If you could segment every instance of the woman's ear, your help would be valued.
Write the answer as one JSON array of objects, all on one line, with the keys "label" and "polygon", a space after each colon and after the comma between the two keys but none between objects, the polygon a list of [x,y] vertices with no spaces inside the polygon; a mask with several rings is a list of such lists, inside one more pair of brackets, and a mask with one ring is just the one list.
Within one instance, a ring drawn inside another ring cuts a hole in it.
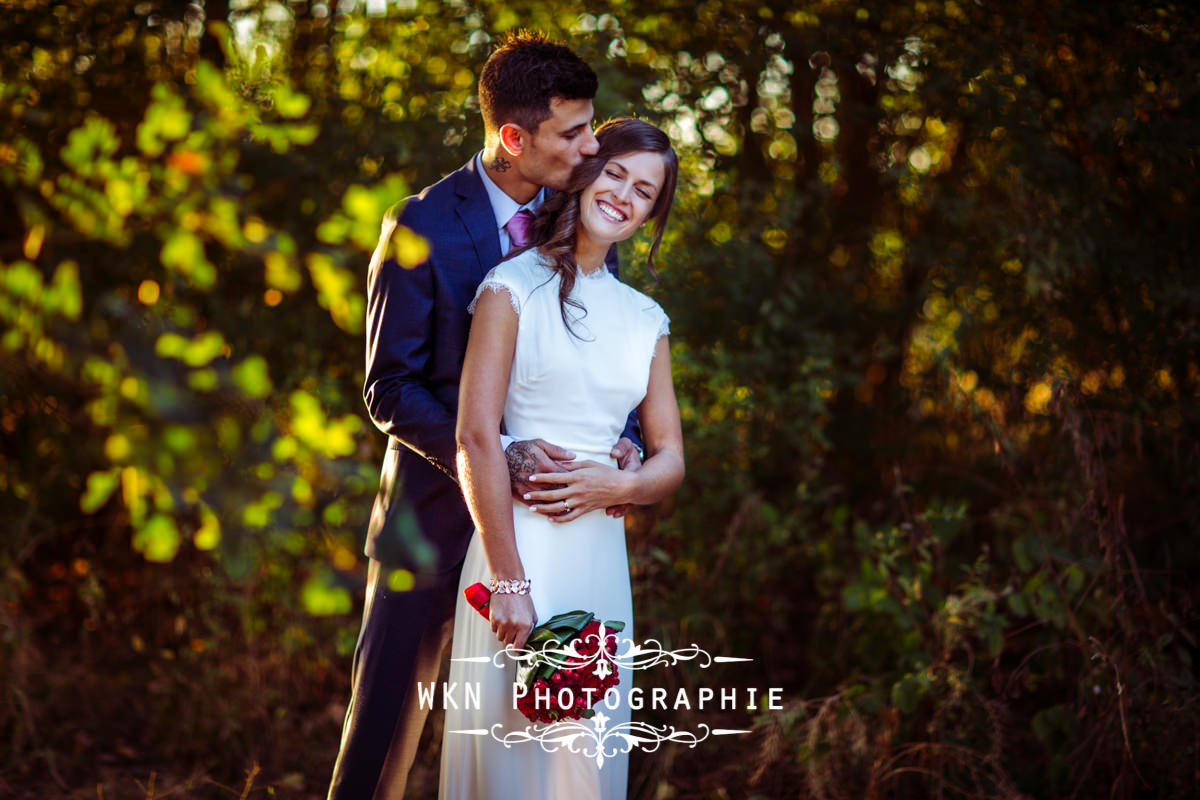
[{"label": "woman's ear", "polygon": [[507,123],[500,128],[499,133],[501,146],[512,156],[518,157],[523,154],[525,139],[523,129],[513,123]]}]

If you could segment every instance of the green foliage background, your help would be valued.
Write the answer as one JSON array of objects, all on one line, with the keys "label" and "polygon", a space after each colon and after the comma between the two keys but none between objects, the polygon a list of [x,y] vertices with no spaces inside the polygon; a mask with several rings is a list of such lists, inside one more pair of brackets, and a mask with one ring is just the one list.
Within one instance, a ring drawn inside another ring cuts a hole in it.
[{"label": "green foliage background", "polygon": [[[482,141],[473,87],[496,35],[520,24],[570,42],[600,73],[599,116],[636,113],[664,125],[676,141],[685,168],[657,276],[639,268],[642,240],[622,252],[626,279],[656,296],[672,317],[674,367],[686,432],[688,479],[676,498],[629,523],[639,635],[755,661],[703,670],[691,664],[645,674],[646,687],[782,686],[785,711],[647,710],[648,721],[754,728],[733,746],[669,747],[634,760],[631,797],[1181,797],[1196,794],[1200,717],[1196,701],[1200,343],[1196,218],[1200,18],[1189,4],[1054,2],[554,2],[34,2],[0,2],[0,520],[1,793],[22,796],[323,796],[340,731],[365,571],[360,549],[383,446],[361,404],[364,270],[386,206],[467,160]],[[437,731],[431,728],[415,780],[431,795],[436,781]],[[401,240],[401,259],[420,258],[421,241]]]}]

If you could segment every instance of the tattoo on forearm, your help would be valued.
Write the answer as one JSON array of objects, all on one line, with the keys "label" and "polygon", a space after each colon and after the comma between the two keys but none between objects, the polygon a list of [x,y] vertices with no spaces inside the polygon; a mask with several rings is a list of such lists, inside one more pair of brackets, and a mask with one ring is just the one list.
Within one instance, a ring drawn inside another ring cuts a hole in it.
[{"label": "tattoo on forearm", "polygon": [[536,462],[530,451],[530,444],[522,441],[512,442],[505,452],[508,465],[510,480],[515,483],[525,481],[536,472]]},{"label": "tattoo on forearm", "polygon": [[511,167],[511,163],[506,159],[498,155],[494,159],[491,165],[492,169],[499,172],[507,172]]}]

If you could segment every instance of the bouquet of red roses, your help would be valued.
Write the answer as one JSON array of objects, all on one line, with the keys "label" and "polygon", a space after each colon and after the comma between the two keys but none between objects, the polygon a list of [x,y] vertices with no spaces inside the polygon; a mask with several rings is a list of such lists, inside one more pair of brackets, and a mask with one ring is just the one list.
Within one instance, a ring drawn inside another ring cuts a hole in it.
[{"label": "bouquet of red roses", "polygon": [[[531,630],[515,680],[525,689],[517,698],[517,709],[532,722],[547,723],[595,716],[593,706],[620,682],[613,660],[617,650],[617,634],[626,627],[622,621],[598,621],[592,612],[575,611],[557,615]],[[481,583],[475,583],[464,591],[468,601],[483,617],[489,618],[490,591]]]}]

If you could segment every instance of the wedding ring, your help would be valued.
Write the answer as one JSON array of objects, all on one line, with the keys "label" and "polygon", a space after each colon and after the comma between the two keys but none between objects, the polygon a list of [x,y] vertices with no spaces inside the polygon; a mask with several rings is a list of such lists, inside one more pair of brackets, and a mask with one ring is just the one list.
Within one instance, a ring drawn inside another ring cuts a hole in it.
[{"label": "wedding ring", "polygon": [[564,513],[568,513],[571,511],[571,507],[566,503],[568,502],[564,501]]}]

